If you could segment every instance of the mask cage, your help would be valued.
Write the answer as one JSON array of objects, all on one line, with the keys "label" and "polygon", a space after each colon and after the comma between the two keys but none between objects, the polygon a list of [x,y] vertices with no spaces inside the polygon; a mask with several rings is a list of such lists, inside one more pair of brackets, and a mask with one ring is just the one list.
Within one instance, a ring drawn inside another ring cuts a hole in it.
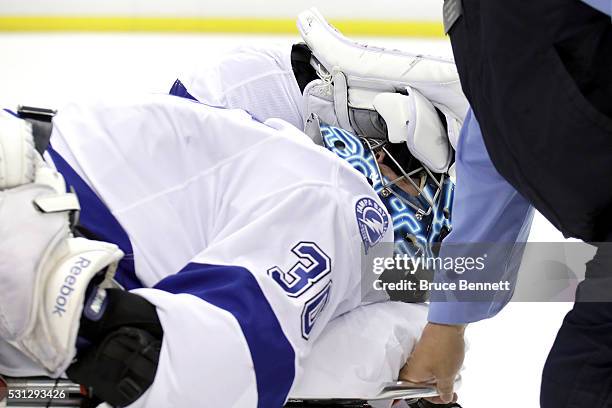
[{"label": "mask cage", "polygon": [[[434,210],[439,205],[443,186],[446,178],[446,174],[435,174],[412,156],[405,145],[397,146],[387,141],[363,137],[359,137],[365,147],[376,159],[381,151],[385,154],[384,164],[388,165],[398,176],[395,180],[390,180],[383,174],[378,160],[374,160],[376,172],[382,186],[380,193],[383,197],[395,196],[408,206],[415,210],[417,219],[421,220],[425,217],[431,215]],[[397,192],[398,184],[401,180],[409,183],[419,194],[420,200],[408,200],[406,196]],[[404,149],[406,154],[398,155],[398,147]],[[404,157],[409,158],[402,163],[398,157]],[[425,188],[428,186],[433,189],[433,194]],[[415,178],[419,180],[417,185]]]},{"label": "mask cage", "polygon": [[[415,158],[411,155],[406,145],[402,143],[394,144],[378,139],[359,137],[343,129],[322,123],[318,126],[319,132],[320,144],[345,161],[356,170],[364,175],[387,209],[393,221],[395,249],[395,254],[407,254],[411,256],[428,255],[433,253],[437,244],[451,230],[451,209],[455,187],[447,175],[437,175],[428,170]],[[376,156],[382,153],[386,154],[382,163],[390,168],[397,176],[392,180],[384,175]],[[405,179],[408,186],[397,185]],[[400,187],[410,187],[411,194]]]}]

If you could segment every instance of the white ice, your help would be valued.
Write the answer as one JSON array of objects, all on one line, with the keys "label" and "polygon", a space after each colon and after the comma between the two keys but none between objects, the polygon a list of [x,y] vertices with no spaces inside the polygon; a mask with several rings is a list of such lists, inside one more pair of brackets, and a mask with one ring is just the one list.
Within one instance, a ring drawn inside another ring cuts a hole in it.
[{"label": "white ice", "polygon": [[[119,97],[126,92],[167,92],[179,72],[190,69],[198,62],[213,58],[228,48],[251,42],[292,42],[297,37],[166,35],[126,35],[0,34],[0,106],[13,107],[19,104],[60,108],[68,101],[104,97]],[[496,318],[471,325],[468,329],[470,348],[467,356],[463,388],[459,391],[460,401],[465,408],[513,408],[518,405],[527,408],[537,408],[541,369],[563,316],[572,306],[566,303],[512,303]],[[444,40],[387,39],[368,39],[373,43],[430,54],[451,55],[450,45]],[[537,215],[531,238],[538,241],[559,241],[564,238],[542,217]]]}]

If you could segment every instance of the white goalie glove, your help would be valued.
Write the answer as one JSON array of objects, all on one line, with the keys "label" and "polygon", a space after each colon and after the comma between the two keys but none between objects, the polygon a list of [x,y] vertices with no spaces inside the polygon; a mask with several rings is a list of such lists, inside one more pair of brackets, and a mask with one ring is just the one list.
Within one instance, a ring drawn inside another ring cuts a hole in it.
[{"label": "white goalie glove", "polygon": [[[314,113],[324,122],[370,138],[386,138],[392,143],[405,142],[413,155],[433,172],[440,173],[448,172],[453,159],[453,152],[468,106],[467,100],[462,92],[455,64],[449,60],[357,44],[347,39],[325,21],[315,8],[301,13],[298,18],[298,28],[303,39],[314,55],[312,63],[321,79],[313,81],[307,85],[304,91],[306,120]],[[445,128],[435,108],[444,115],[446,124]]]},{"label": "white goalie glove", "polygon": [[61,376],[76,354],[75,344],[86,291],[92,279],[97,277],[102,281],[111,278],[123,254],[115,245],[72,236],[69,215],[80,208],[75,194],[67,193],[64,178],[46,163],[35,150],[30,124],[1,110],[0,115],[0,337],[26,355],[51,376]]}]

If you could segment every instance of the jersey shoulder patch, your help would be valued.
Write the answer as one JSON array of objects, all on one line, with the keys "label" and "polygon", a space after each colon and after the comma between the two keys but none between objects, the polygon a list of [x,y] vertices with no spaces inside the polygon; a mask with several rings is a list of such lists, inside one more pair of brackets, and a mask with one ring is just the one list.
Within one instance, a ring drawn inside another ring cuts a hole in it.
[{"label": "jersey shoulder patch", "polygon": [[370,197],[362,197],[357,200],[355,205],[356,217],[361,237],[364,244],[365,253],[367,254],[368,250],[380,242],[389,228],[390,222],[389,216],[383,207],[374,199]]}]

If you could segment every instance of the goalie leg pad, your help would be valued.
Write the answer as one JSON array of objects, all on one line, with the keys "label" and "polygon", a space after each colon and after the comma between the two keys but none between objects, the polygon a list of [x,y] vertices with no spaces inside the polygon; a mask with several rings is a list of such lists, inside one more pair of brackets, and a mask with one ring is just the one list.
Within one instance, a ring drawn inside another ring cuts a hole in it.
[{"label": "goalie leg pad", "polygon": [[[358,44],[347,39],[325,21],[315,8],[299,14],[298,27],[302,37],[312,52],[312,67],[321,79],[312,81],[304,90],[305,121],[314,113],[324,122],[332,126],[340,127],[361,137],[385,140],[387,134],[390,142],[408,141],[409,150],[430,170],[440,174],[446,172],[452,160],[450,145],[456,146],[458,135],[468,108],[468,103],[462,91],[456,67],[452,60]],[[409,114],[411,120],[398,121],[397,110],[407,106],[412,110]],[[391,102],[399,102],[398,108],[389,108]],[[398,94],[395,99],[383,95]],[[444,116],[441,121],[438,112]],[[402,138],[408,135],[408,140]]]},{"label": "goalie leg pad", "polygon": [[397,89],[403,89],[406,85],[414,87],[444,113],[462,121],[467,112],[468,104],[462,91],[457,70],[453,61],[441,58],[370,46],[362,45],[349,40],[332,27],[314,7],[299,14],[298,19],[298,28],[303,39],[312,51],[315,58],[331,73],[341,70],[346,76],[350,86],[351,79],[372,80],[393,86]]},{"label": "goalie leg pad", "polygon": [[33,139],[31,125],[7,112],[0,109],[0,190],[10,188],[33,182],[35,169],[34,156],[35,152]]},{"label": "goalie leg pad", "polygon": [[2,155],[0,193],[0,336],[46,371],[47,375],[57,377],[63,373],[76,353],[76,337],[86,292],[91,280],[100,275],[110,280],[123,253],[113,244],[73,237],[71,230],[71,215],[80,208],[75,194],[66,193],[66,185],[62,175],[42,160],[34,148],[31,126],[21,119],[4,112],[0,114],[0,151]]}]

